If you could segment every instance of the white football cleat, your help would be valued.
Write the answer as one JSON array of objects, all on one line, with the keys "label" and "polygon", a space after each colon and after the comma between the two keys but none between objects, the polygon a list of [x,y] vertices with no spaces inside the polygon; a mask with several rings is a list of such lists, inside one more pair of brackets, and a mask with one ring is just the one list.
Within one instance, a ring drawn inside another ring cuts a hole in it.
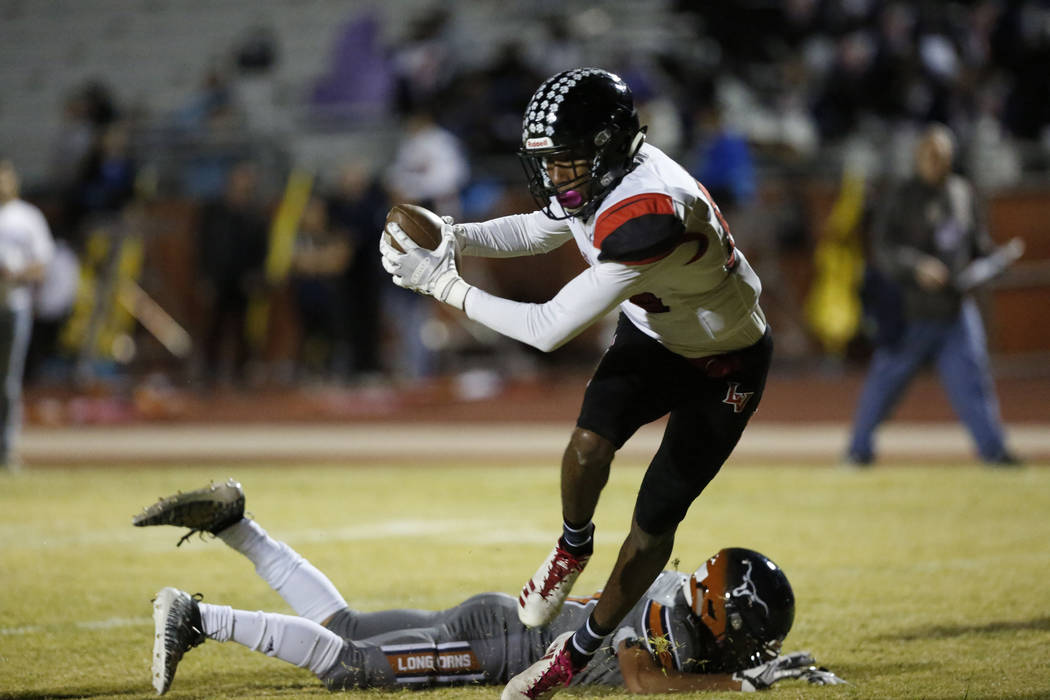
[{"label": "white football cleat", "polygon": [[186,651],[201,644],[206,640],[197,599],[185,592],[171,587],[165,587],[159,591],[153,601],[153,615],[155,631],[151,673],[153,685],[159,695],[166,693],[171,686],[177,666]]},{"label": "white football cleat", "polygon": [[528,627],[539,627],[544,626],[554,619],[562,607],[573,586],[589,560],[590,555],[580,556],[573,555],[564,548],[560,539],[546,560],[523,588],[519,597],[518,613],[520,621]]},{"label": "white football cleat", "polygon": [[544,656],[525,670],[512,678],[505,687],[501,695],[501,700],[546,700],[563,688],[568,686],[578,669],[574,667],[567,647],[574,633],[570,631],[559,635],[549,646]]}]

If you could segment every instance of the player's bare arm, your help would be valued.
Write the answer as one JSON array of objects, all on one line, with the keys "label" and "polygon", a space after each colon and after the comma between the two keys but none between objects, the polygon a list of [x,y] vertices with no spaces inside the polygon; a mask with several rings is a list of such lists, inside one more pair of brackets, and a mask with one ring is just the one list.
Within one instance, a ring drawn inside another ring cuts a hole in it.
[{"label": "player's bare arm", "polygon": [[825,668],[816,666],[813,657],[807,652],[796,652],[780,656],[760,665],[734,673],[717,673],[703,674],[683,672],[663,667],[638,641],[626,640],[619,645],[617,656],[625,687],[634,694],[678,693],[704,691],[743,691],[748,692],[767,689],[777,682],[788,679],[804,680],[813,685],[833,685],[846,683],[840,677]]},{"label": "player's bare arm", "polygon": [[666,669],[656,661],[650,653],[639,644],[630,640],[621,642],[617,651],[618,664],[626,687],[631,693],[638,694],[671,693],[676,692],[741,690],[741,682],[729,674],[690,674]]}]

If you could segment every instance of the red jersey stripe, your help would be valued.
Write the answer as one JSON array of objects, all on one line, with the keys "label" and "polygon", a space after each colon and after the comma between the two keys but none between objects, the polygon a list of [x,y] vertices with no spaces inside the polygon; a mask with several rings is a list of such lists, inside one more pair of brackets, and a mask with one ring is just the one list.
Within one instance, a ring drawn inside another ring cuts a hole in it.
[{"label": "red jersey stripe", "polygon": [[594,246],[600,249],[605,239],[618,228],[628,221],[641,216],[654,214],[661,215],[674,215],[674,209],[672,200],[670,196],[662,193],[645,193],[625,199],[601,214],[595,223]]}]

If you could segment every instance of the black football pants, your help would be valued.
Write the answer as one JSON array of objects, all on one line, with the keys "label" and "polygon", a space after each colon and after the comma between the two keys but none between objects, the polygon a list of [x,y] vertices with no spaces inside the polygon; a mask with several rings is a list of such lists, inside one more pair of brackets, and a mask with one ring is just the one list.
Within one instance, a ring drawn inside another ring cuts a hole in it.
[{"label": "black football pants", "polygon": [[635,516],[640,527],[649,534],[663,534],[673,529],[685,516],[689,507],[728,459],[762,396],[774,346],[769,328],[761,340],[749,347],[712,358],[690,360],[671,351],[640,331],[621,313],[614,341],[602,358],[586,390],[577,426],[607,439],[618,449],[643,425],[669,414],[662,442],[643,479],[637,499]]}]

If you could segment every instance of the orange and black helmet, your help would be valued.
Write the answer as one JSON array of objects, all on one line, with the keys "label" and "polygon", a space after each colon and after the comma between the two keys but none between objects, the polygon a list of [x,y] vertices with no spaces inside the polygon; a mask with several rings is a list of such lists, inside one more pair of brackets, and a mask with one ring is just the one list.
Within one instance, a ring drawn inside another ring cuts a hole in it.
[{"label": "orange and black helmet", "polygon": [[755,666],[778,656],[782,642],[793,624],[795,605],[793,591],[783,571],[767,557],[753,550],[733,547],[723,549],[707,560],[684,582],[686,599],[690,601],[693,612],[711,634],[719,659],[712,660],[726,672]]}]

